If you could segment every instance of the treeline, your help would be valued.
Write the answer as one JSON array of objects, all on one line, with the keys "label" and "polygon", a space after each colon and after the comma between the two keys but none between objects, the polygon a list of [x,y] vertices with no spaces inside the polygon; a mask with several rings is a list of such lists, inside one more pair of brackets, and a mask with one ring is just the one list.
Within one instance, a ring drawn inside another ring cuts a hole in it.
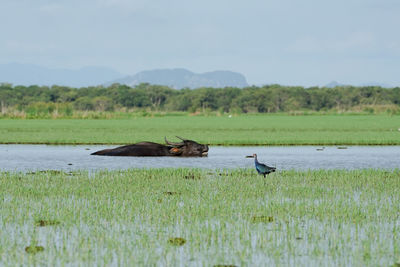
[{"label": "treeline", "polygon": [[107,112],[140,110],[155,111],[181,111],[193,113],[197,112],[244,113],[256,112],[261,113],[292,112],[297,111],[354,111],[373,112],[379,109],[385,112],[399,113],[400,101],[400,87],[388,89],[374,86],[361,87],[345,86],[330,88],[322,88],[316,87],[306,88],[295,86],[270,85],[258,87],[254,86],[241,89],[229,87],[223,88],[205,88],[176,90],[165,86],[144,84],[133,87],[119,84],[114,84],[108,87],[73,88],[62,86],[14,86],[7,84],[0,84],[0,99],[1,111],[3,115],[10,110],[31,114],[43,112],[48,113],[58,112],[67,115],[77,111],[88,111]]}]

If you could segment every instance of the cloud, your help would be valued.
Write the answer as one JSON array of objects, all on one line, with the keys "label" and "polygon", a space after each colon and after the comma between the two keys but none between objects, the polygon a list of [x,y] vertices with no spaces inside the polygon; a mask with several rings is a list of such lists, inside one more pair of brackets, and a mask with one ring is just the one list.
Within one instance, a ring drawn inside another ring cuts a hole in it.
[{"label": "cloud", "polygon": [[64,8],[61,4],[57,3],[48,3],[50,4],[45,4],[39,7],[39,11],[42,13],[49,14],[53,15],[57,13],[63,12]]},{"label": "cloud", "polygon": [[303,52],[307,53],[310,52],[321,52],[324,50],[324,46],[322,40],[316,39],[318,38],[307,36],[309,37],[305,37],[298,39],[297,39],[292,43],[288,45],[286,49],[290,52]]},{"label": "cloud", "polygon": [[377,39],[373,33],[369,32],[354,32],[350,34],[341,38],[325,37],[319,37],[309,36],[297,39],[293,43],[288,45],[286,49],[292,52],[314,53],[325,52],[343,52],[357,50],[365,50],[374,49],[377,45]]},{"label": "cloud", "polygon": [[396,41],[391,41],[387,43],[386,48],[389,50],[393,51],[399,55],[400,55],[400,42]]},{"label": "cloud", "polygon": [[366,48],[371,48],[375,46],[376,44],[376,39],[373,33],[369,32],[355,32],[345,38],[342,39],[332,43],[333,45],[332,49],[341,50],[353,49]]},{"label": "cloud", "polygon": [[123,11],[130,11],[128,12],[143,10],[147,5],[148,7],[148,2],[143,0],[137,0],[133,1],[127,0],[100,0],[97,2],[100,8],[112,8],[119,9]]},{"label": "cloud", "polygon": [[35,42],[30,42],[28,43],[24,41],[13,40],[10,40],[6,41],[4,46],[6,50],[22,53],[27,53],[25,52],[32,53],[36,52],[39,53],[44,53],[48,52],[52,50],[57,50],[57,46],[52,43],[48,42],[39,42],[41,43]]}]

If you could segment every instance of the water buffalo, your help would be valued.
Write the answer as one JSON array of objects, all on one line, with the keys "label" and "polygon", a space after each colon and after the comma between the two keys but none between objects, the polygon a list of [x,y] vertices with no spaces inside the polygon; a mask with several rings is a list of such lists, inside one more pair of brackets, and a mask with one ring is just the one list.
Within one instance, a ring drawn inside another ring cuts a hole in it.
[{"label": "water buffalo", "polygon": [[173,143],[175,142],[170,142],[165,138],[167,145],[160,144],[151,142],[142,142],[130,145],[123,146],[111,149],[106,149],[95,152],[90,155],[117,156],[170,156],[193,157],[200,157],[207,156],[209,147],[206,145],[200,144],[194,141],[185,139],[178,137],[183,142]]}]

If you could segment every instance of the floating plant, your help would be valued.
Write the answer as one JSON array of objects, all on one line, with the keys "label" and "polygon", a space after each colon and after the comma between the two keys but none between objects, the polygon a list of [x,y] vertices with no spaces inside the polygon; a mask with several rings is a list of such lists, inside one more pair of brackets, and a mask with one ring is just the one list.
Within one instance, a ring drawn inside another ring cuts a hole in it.
[{"label": "floating plant", "polygon": [[47,226],[51,226],[60,224],[60,222],[55,220],[38,220],[35,222],[36,226],[42,227]]},{"label": "floating plant", "polygon": [[251,220],[254,223],[266,223],[273,222],[274,220],[273,216],[253,216]]},{"label": "floating plant", "polygon": [[166,195],[177,195],[182,194],[178,192],[174,192],[168,191],[163,193]]},{"label": "floating plant", "polygon": [[174,238],[170,238],[168,241],[169,244],[176,246],[181,246],[185,244],[186,242],[186,240],[182,238],[178,237]]},{"label": "floating plant", "polygon": [[44,247],[42,246],[27,246],[26,248],[25,246],[25,251],[28,253],[34,254],[40,252],[44,251]]}]

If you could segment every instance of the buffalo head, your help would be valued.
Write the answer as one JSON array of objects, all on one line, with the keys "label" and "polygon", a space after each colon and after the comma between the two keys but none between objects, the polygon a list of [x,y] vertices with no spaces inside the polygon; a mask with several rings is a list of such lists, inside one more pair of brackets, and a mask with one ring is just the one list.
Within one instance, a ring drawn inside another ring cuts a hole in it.
[{"label": "buffalo head", "polygon": [[172,142],[168,141],[165,136],[165,141],[169,148],[169,152],[174,156],[193,157],[198,157],[207,156],[208,154],[208,149],[209,151],[208,145],[206,145],[200,144],[192,140],[188,140],[177,136],[181,141],[182,142]]}]

